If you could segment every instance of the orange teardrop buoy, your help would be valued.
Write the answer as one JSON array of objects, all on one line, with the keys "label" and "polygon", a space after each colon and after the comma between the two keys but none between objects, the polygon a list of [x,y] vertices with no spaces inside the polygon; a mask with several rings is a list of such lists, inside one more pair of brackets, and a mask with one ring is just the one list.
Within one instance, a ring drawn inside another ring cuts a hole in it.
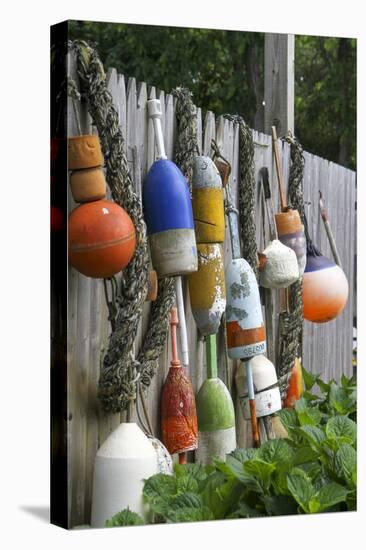
[{"label": "orange teardrop buoy", "polygon": [[342,311],[347,303],[348,295],[348,282],[343,270],[332,261],[323,255],[312,245],[312,249],[308,250],[306,267],[303,279],[303,286],[302,295],[304,310],[304,318],[309,321],[320,323],[327,322],[337,317]]},{"label": "orange teardrop buoy", "polygon": [[295,360],[294,365],[292,369],[286,396],[283,402],[283,407],[288,408],[293,408],[297,400],[301,398],[304,390],[303,382],[302,369],[300,360],[296,356]]},{"label": "orange teardrop buoy", "polygon": [[72,266],[84,275],[95,278],[108,278],[121,271],[130,262],[136,247],[136,241],[135,228],[129,215],[117,204],[112,201],[102,200],[80,205],[72,211],[69,217],[68,235],[69,243],[69,261]]}]

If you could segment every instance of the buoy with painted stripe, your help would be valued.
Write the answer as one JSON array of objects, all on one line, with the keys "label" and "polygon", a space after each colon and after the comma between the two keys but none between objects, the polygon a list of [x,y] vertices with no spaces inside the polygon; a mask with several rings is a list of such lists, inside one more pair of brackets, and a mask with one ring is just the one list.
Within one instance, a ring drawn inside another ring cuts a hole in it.
[{"label": "buoy with painted stripe", "polygon": [[272,142],[275,159],[276,170],[280,194],[281,212],[275,215],[275,219],[279,240],[286,246],[294,250],[297,258],[299,271],[299,275],[301,278],[305,270],[306,260],[306,239],[298,210],[294,210],[288,207],[285,191],[285,188],[281,165],[281,161],[277,143],[277,135],[275,125],[272,128]]},{"label": "buoy with painted stripe", "polygon": [[136,423],[122,423],[109,435],[96,454],[94,470],[92,500],[91,527],[104,527],[106,520],[127,507],[147,519],[148,509],[144,502],[142,493],[145,480],[158,472],[158,465],[157,456],[152,444]]},{"label": "buoy with painted stripe", "polygon": [[228,354],[231,359],[249,359],[258,354],[264,353],[266,349],[265,327],[264,327],[262,311],[258,287],[254,273],[248,262],[242,258],[233,258],[226,268],[225,275],[227,296],[226,317],[226,325]]},{"label": "buoy with painted stripe", "polygon": [[216,343],[216,335],[214,334],[206,337],[206,356],[207,378],[202,385],[196,397],[196,401],[198,421],[198,448],[196,452],[196,462],[203,464],[208,464],[212,462],[214,458],[225,460],[227,454],[233,451],[236,447],[236,437],[234,405],[229,390],[217,374]]},{"label": "buoy with painted stripe", "polygon": [[302,295],[304,310],[304,318],[309,321],[316,323],[324,323],[334,319],[342,312],[346,305],[348,298],[349,288],[347,279],[342,269],[331,260],[323,255],[311,242],[308,246],[307,260],[305,272],[303,278],[303,286]]},{"label": "buoy with painted stripe", "polygon": [[216,166],[209,156],[196,156],[193,163],[192,196],[193,215],[194,219],[197,243],[224,243],[225,235],[224,200],[222,182],[220,174]]},{"label": "buoy with painted stripe", "polygon": [[253,441],[254,447],[259,447],[260,439],[257,421],[256,408],[251,361],[254,356],[265,352],[266,348],[265,332],[258,285],[253,270],[247,261],[241,257],[239,233],[237,216],[238,212],[233,205],[230,191],[230,187],[226,187],[226,211],[228,216],[232,253],[232,260],[228,263],[225,273],[226,289],[227,295],[226,318],[227,348],[229,357],[233,359],[240,359],[244,361],[246,368]]},{"label": "buoy with painted stripe", "polygon": [[[272,362],[263,355],[257,355],[251,360],[256,406],[256,413],[258,418],[271,415],[281,409],[281,399],[276,370]],[[249,395],[246,370],[244,365],[241,361],[237,366],[235,379],[240,405],[246,420],[250,420],[251,416],[249,400]]]},{"label": "buoy with painted stripe", "polygon": [[145,216],[149,238],[152,262],[159,278],[164,277],[182,275],[196,271],[198,266],[196,244],[192,208],[188,185],[184,176],[180,170],[172,161],[168,160],[165,152],[161,124],[162,113],[160,101],[154,99],[148,101],[149,116],[153,119],[158,154],[158,158],[151,167],[147,175],[143,190],[143,200]]},{"label": "buoy with painted stripe", "polygon": [[226,307],[225,277],[222,246],[223,245],[216,243],[210,244],[197,244],[198,258],[198,271],[189,275],[188,280],[189,291],[192,313],[199,331],[203,335],[215,334],[218,332],[222,316]]},{"label": "buoy with painted stripe", "polygon": [[70,213],[68,225],[68,238],[69,260],[70,264],[81,273],[86,276],[94,278],[107,278],[111,277],[126,267],[130,261],[135,251],[136,245],[135,229],[131,219],[125,210],[113,201],[105,200],[99,200],[85,203],[77,207]]},{"label": "buoy with painted stripe", "polygon": [[162,441],[165,446],[171,455],[178,453],[180,463],[186,463],[186,453],[197,448],[198,440],[198,433],[196,403],[192,384],[178,358],[177,352],[176,329],[178,322],[178,313],[176,308],[172,308],[170,321],[171,327],[172,357],[171,366],[162,389],[161,400],[161,423]]}]

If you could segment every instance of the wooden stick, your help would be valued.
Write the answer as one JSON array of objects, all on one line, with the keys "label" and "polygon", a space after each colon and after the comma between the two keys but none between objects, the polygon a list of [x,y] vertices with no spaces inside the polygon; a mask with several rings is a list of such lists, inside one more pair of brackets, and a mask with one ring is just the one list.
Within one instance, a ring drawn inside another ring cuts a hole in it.
[{"label": "wooden stick", "polygon": [[326,210],[322,198],[322,194],[319,189],[319,203],[321,216],[324,223],[328,239],[332,252],[335,261],[338,266],[342,268],[341,260],[340,259],[333,234],[330,225]]},{"label": "wooden stick", "polygon": [[280,155],[277,142],[277,135],[275,126],[272,126],[272,138],[273,150],[275,158],[276,170],[279,188],[281,207],[282,212],[286,212],[288,209],[288,207],[285,190],[285,186],[282,172],[281,161]]},{"label": "wooden stick", "polygon": [[179,453],[178,456],[179,460],[179,464],[186,464],[187,462],[187,453],[185,452],[181,453]]},{"label": "wooden stick", "polygon": [[253,380],[251,364],[250,359],[245,361],[246,366],[247,380],[248,393],[249,397],[249,402],[251,418],[251,423],[253,442],[253,446],[257,449],[260,445],[260,438],[257,419],[256,412],[256,402],[255,397]]}]

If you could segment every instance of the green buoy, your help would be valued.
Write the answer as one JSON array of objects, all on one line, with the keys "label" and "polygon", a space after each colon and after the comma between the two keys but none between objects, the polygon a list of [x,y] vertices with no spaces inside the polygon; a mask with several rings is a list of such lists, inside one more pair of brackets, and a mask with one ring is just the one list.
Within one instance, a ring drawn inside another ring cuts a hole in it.
[{"label": "green buoy", "polygon": [[229,390],[217,374],[216,334],[206,336],[206,350],[207,378],[201,387],[196,397],[196,404],[198,420],[198,448],[196,452],[196,462],[203,464],[210,464],[215,457],[224,460],[227,454],[233,451],[236,447],[235,415],[233,402]]}]

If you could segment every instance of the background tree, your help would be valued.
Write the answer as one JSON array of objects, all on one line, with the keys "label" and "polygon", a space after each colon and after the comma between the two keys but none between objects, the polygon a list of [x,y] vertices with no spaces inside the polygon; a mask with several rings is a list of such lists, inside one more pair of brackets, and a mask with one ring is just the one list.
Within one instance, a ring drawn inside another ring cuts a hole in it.
[{"label": "background tree", "polygon": [[[167,91],[178,85],[185,85],[193,92],[195,103],[205,111],[212,110],[218,115],[226,112],[241,114],[252,127],[258,130],[263,130],[264,113],[263,98],[264,33],[125,24],[72,21],[70,25],[70,37],[84,39],[96,45],[106,67],[115,67],[119,72]],[[356,126],[356,41],[351,39],[297,36],[295,54],[295,131],[306,150],[353,168],[356,164],[355,130]]]}]

